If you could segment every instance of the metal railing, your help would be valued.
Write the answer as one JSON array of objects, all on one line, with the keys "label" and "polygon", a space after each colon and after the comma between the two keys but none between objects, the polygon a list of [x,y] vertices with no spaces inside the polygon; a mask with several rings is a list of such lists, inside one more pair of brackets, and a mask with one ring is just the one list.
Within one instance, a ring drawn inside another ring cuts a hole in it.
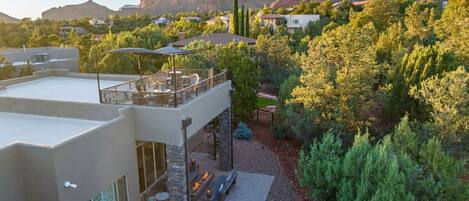
[{"label": "metal railing", "polygon": [[161,107],[177,107],[186,103],[215,87],[223,83],[227,80],[226,71],[223,71],[215,75],[212,69],[183,69],[176,71],[176,75],[174,72],[161,72],[117,85],[101,90],[102,103],[107,104],[120,104],[124,105],[128,104]]}]

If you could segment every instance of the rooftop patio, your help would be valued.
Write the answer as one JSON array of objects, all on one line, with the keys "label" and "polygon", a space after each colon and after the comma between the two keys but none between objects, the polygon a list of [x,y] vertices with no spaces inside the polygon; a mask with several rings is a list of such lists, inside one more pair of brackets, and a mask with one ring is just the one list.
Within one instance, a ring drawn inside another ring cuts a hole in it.
[{"label": "rooftop patio", "polygon": [[184,104],[227,81],[226,71],[222,71],[216,74],[215,74],[213,69],[179,69],[175,71],[161,71],[154,74],[107,88],[101,90],[102,103],[108,104],[135,105],[139,105],[161,107],[177,107]]}]

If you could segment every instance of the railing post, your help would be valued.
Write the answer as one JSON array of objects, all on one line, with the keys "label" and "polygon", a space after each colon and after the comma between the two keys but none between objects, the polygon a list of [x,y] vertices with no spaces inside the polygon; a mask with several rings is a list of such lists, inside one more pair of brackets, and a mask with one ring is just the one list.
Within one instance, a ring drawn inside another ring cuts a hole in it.
[{"label": "railing post", "polygon": [[214,72],[214,68],[210,68],[208,71],[208,78],[209,84],[209,88],[213,88],[214,83],[213,82]]}]

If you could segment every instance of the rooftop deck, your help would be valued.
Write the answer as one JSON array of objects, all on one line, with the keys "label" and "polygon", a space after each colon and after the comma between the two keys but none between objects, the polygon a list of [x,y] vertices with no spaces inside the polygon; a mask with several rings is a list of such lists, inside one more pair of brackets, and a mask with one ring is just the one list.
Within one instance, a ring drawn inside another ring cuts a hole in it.
[{"label": "rooftop deck", "polygon": [[210,90],[226,81],[226,74],[225,70],[215,75],[213,69],[182,69],[175,71],[161,72],[117,85],[101,90],[102,101],[106,104],[117,104],[128,105],[126,104],[162,107],[177,107],[186,103]]}]

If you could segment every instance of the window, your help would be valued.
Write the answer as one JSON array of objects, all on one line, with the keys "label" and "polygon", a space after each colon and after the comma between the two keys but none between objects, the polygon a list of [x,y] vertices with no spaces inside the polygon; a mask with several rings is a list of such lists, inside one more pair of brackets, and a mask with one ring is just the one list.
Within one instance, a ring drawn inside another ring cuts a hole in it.
[{"label": "window", "polygon": [[99,193],[93,198],[89,200],[91,201],[128,201],[127,189],[126,182],[126,177],[124,176],[120,178],[116,181],[116,182],[107,188],[103,191]]},{"label": "window", "polygon": [[299,24],[299,20],[298,19],[294,19],[293,22],[295,24]]},{"label": "window", "polygon": [[166,147],[164,144],[153,142],[149,142],[137,141],[137,149],[136,147],[138,164],[139,184],[139,188],[141,193],[143,192],[156,182],[163,176],[166,171],[167,166],[166,161]]}]

